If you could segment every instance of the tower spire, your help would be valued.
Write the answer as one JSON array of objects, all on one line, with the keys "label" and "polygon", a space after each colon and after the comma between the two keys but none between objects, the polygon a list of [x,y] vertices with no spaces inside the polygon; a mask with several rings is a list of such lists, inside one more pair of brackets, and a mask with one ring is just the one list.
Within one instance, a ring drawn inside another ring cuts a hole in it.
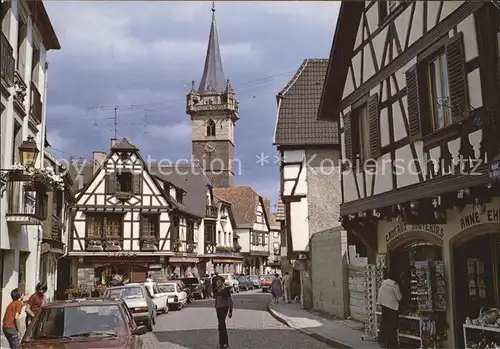
[{"label": "tower spire", "polygon": [[223,70],[216,24],[215,15],[215,0],[212,3],[212,19],[208,44],[203,73],[198,90],[201,94],[206,91],[223,92],[226,87],[226,81]]}]

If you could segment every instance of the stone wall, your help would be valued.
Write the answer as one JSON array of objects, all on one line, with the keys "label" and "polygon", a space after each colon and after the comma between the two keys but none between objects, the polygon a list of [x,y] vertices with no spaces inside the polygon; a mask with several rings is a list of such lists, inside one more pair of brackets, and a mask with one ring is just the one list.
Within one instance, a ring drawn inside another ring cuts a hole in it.
[{"label": "stone wall", "polygon": [[310,241],[311,251],[311,273],[313,297],[313,308],[326,312],[342,319],[347,317],[349,308],[348,295],[347,254],[347,233],[340,228],[336,228],[314,234]]}]

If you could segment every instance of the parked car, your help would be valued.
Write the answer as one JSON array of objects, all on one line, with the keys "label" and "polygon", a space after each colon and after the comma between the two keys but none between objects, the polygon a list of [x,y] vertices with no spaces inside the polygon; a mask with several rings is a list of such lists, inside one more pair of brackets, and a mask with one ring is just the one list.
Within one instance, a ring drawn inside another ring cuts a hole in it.
[{"label": "parked car", "polygon": [[182,278],[181,281],[188,287],[191,292],[190,291],[190,296],[195,299],[202,299],[204,298],[203,291],[203,285],[201,280],[197,277],[191,277],[187,278]]},{"label": "parked car", "polygon": [[170,282],[166,283],[161,283],[157,285],[162,293],[167,294],[168,300],[168,305],[170,309],[176,308],[176,309],[180,310],[186,305],[187,301],[187,293],[181,289],[179,283],[175,282]]},{"label": "parked car", "polygon": [[187,296],[187,302],[188,304],[191,303],[191,298],[192,298],[191,294],[191,290],[186,286],[182,280],[178,279],[173,279],[175,280],[171,280],[168,282],[173,282],[178,284],[180,287],[182,291],[186,292]]},{"label": "parked car", "polygon": [[168,294],[161,292],[161,291],[158,287],[157,283],[153,282],[145,282],[144,285],[148,288],[149,292],[153,295],[153,301],[156,307],[156,312],[168,313],[169,309],[168,304]]},{"label": "parked car", "polygon": [[153,301],[153,295],[151,294],[146,286],[139,284],[127,284],[127,285],[108,288],[104,293],[104,297],[109,298],[122,298],[130,310],[137,325],[145,325],[149,331],[152,331],[156,321],[156,307]]},{"label": "parked car", "polygon": [[260,278],[260,288],[262,291],[263,292],[269,292],[272,286],[272,284],[274,276],[272,275],[261,275]]},{"label": "parked car", "polygon": [[253,284],[255,289],[259,289],[260,287],[260,278],[256,275],[250,275],[249,277]]},{"label": "parked car", "polygon": [[147,333],[147,328],[136,324],[130,311],[123,300],[97,298],[71,301],[58,301],[45,304],[29,326],[22,339],[20,348],[24,349],[81,348],[111,348],[140,349],[144,348],[144,343],[140,336]]},{"label": "parked car", "polygon": [[225,285],[231,287],[231,290],[234,292],[239,292],[239,283],[238,281],[233,274],[220,274],[221,277],[225,279]]},{"label": "parked car", "polygon": [[239,289],[247,291],[252,289],[252,290],[254,289],[254,285],[253,283],[248,276],[239,276],[238,275],[237,280],[239,284]]}]

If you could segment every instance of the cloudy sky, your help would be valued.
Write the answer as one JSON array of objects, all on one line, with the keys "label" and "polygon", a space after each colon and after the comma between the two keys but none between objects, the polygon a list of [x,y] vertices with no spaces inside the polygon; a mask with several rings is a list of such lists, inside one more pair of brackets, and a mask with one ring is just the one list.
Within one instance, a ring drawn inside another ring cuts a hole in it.
[{"label": "cloudy sky", "polygon": [[[191,129],[189,117],[185,113],[185,97],[194,79],[198,84],[202,74],[211,18],[211,2],[144,2],[46,1],[46,6],[62,46],[60,51],[49,52],[48,138],[52,146],[51,152],[58,158],[78,157],[91,158],[93,150],[108,150],[113,133],[113,107],[118,104],[118,136],[128,138],[137,145],[145,158],[177,160],[189,158],[191,153]],[[240,119],[236,126],[236,156],[242,163],[241,176],[237,177],[237,184],[248,184],[275,202],[279,188],[279,172],[273,158],[276,150],[272,144],[276,117],[276,95],[291,77],[304,58],[328,58],[340,2],[285,1],[281,2],[216,2],[216,16],[225,76],[231,80],[240,102]],[[257,155],[268,154],[270,163],[262,165],[257,163]]]}]

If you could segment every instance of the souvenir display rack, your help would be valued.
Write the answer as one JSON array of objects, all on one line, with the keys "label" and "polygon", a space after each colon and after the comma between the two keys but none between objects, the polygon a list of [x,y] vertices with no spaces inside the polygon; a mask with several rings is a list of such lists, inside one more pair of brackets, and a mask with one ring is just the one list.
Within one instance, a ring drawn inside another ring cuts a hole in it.
[{"label": "souvenir display rack", "polygon": [[[500,349],[500,326],[487,326],[471,324],[463,324],[463,334],[465,346],[468,349]],[[481,340],[477,343],[471,345],[468,340],[468,330],[481,331]]]}]

